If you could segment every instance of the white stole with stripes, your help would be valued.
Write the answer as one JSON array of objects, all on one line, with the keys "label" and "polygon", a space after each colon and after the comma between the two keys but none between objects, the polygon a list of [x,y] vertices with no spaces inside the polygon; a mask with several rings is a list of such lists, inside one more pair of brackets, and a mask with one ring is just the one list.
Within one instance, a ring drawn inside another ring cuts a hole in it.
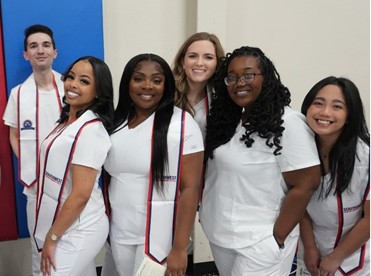
[{"label": "white stole with stripes", "polygon": [[[50,139],[44,139],[49,142],[46,146],[44,159],[39,161],[40,171],[40,175],[38,180],[37,195],[36,222],[34,232],[34,237],[38,250],[41,251],[43,246],[46,235],[50,228],[53,224],[58,215],[63,203],[62,198],[63,191],[66,183],[76,145],[80,134],[84,127],[92,123],[101,122],[94,113],[88,110],[75,121],[64,129],[61,129],[61,125],[57,126],[53,132],[49,135]],[[63,140],[57,138],[63,134]],[[54,154],[49,158],[50,153]],[[57,150],[53,151],[54,146]]]},{"label": "white stole with stripes", "polygon": [[169,150],[168,155],[168,161],[169,167],[168,174],[164,180],[164,188],[163,193],[157,191],[151,178],[152,168],[150,174],[147,205],[147,219],[146,226],[145,249],[145,254],[153,260],[161,264],[165,262],[168,255],[172,247],[176,223],[177,203],[179,192],[183,148],[184,138],[184,127],[185,111],[176,113],[172,116],[179,116],[179,120],[181,120],[179,131],[179,146],[175,149]]},{"label": "white stole with stripes", "polygon": [[[31,74],[19,88],[18,92],[17,107],[19,135],[18,146],[19,151],[18,166],[18,174],[19,180],[24,186],[31,187],[36,183],[36,168],[39,143],[39,98],[37,86],[34,78],[34,74]],[[57,82],[54,80],[62,78],[60,74],[54,71],[53,72],[53,84],[60,110],[62,110],[62,99],[64,92],[63,83],[59,81]]]}]

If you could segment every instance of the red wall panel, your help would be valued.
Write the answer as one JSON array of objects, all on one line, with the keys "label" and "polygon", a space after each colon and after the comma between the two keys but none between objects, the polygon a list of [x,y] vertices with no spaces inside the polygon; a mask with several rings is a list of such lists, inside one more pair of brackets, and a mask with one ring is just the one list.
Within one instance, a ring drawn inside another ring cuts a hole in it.
[{"label": "red wall panel", "polygon": [[9,142],[9,128],[5,126],[2,117],[6,106],[7,98],[7,93],[6,89],[3,48],[2,22],[0,20],[0,117],[0,165],[1,169],[0,196],[0,240],[10,240],[17,239],[17,223],[16,214],[15,193],[14,189],[12,164],[10,143]]}]

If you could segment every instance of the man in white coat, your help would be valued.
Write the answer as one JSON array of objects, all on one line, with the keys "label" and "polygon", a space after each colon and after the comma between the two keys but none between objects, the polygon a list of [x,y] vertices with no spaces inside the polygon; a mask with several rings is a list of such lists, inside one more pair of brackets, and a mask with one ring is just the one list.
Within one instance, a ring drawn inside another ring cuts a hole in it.
[{"label": "man in white coat", "polygon": [[[25,186],[23,192],[27,198],[27,205],[26,209],[28,230],[32,236],[34,230],[36,203],[36,184],[37,158],[40,144],[55,126],[60,114],[62,107],[62,98],[64,94],[63,84],[60,74],[52,70],[52,65],[54,60],[57,56],[57,51],[52,31],[49,27],[42,25],[33,25],[25,29],[24,48],[23,56],[32,65],[32,74],[22,83],[12,89],[8,101],[3,117],[4,123],[10,127],[10,142],[13,150],[18,160],[18,172],[19,182]],[[32,257],[32,265],[33,275],[39,275],[40,271],[40,255],[38,252],[33,239],[31,239]]]}]

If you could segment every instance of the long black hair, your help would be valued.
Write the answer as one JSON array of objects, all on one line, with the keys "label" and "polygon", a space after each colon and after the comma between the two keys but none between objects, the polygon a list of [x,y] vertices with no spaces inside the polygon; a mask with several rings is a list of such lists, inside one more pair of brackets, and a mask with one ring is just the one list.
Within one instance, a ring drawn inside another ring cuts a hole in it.
[{"label": "long black hair", "polygon": [[[357,148],[358,139],[360,139],[369,146],[370,144],[370,138],[364,114],[363,104],[357,87],[352,81],[346,78],[330,76],[321,80],[312,87],[305,97],[301,107],[301,111],[305,116],[309,107],[310,107],[319,91],[324,87],[328,85],[335,85],[340,88],[344,97],[348,113],[346,121],[342,131],[334,145],[330,151],[329,156],[330,184],[326,191],[323,190],[323,185],[321,185],[321,191],[320,196],[328,197],[334,187],[335,187],[334,193],[341,193],[346,190],[350,183],[354,171],[355,159],[358,158],[356,150]],[[315,134],[316,142],[319,146],[319,138],[317,134]],[[322,174],[324,174],[324,167],[321,159],[321,164]]]},{"label": "long black hair", "polygon": [[[77,62],[82,61],[86,61],[90,63],[93,70],[93,74],[95,81],[96,97],[93,103],[88,107],[77,112],[77,117],[81,116],[86,110],[90,110],[100,117],[104,126],[109,133],[113,127],[113,114],[114,110],[113,101],[113,91],[112,78],[110,70],[106,63],[98,58],[93,56],[84,56],[79,58],[74,62],[73,62],[62,76],[62,80],[65,81],[68,75],[72,68]],[[65,95],[63,98],[64,106],[60,117],[58,121],[61,124],[69,115],[70,106],[66,100]]]},{"label": "long black hair", "polygon": [[255,133],[266,140],[267,147],[275,147],[274,154],[278,155],[282,147],[280,144],[280,139],[284,130],[282,116],[284,112],[284,108],[290,104],[290,91],[281,82],[280,77],[274,65],[259,48],[244,46],[227,54],[225,58],[222,58],[221,65],[217,73],[216,84],[216,96],[211,105],[210,115],[207,120],[207,130],[206,139],[205,160],[213,157],[213,151],[218,147],[228,142],[233,136],[237,126],[242,116],[242,108],[234,103],[229,96],[226,85],[223,80],[227,76],[229,63],[235,58],[241,56],[253,56],[258,60],[260,69],[263,75],[262,91],[253,104],[247,115],[247,121],[242,125],[245,129],[245,133],[241,138],[247,147],[251,147],[254,142],[251,136]]},{"label": "long black hair", "polygon": [[121,78],[119,90],[119,100],[114,114],[115,132],[121,129],[125,121],[129,122],[134,116],[135,107],[129,92],[129,86],[133,73],[136,68],[138,63],[142,61],[149,61],[158,63],[165,77],[164,88],[163,95],[155,112],[154,123],[154,134],[152,144],[152,151],[153,153],[151,162],[152,166],[152,178],[155,182],[156,188],[162,188],[164,176],[168,167],[167,135],[171,118],[173,113],[174,106],[175,86],[175,80],[170,67],[166,61],[161,57],[155,54],[148,53],[146,54],[140,54],[129,60],[125,67]]}]

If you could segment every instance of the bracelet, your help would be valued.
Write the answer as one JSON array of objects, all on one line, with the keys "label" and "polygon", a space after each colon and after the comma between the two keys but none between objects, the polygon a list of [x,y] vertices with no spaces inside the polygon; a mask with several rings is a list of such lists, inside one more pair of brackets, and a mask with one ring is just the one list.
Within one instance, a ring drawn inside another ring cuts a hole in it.
[{"label": "bracelet", "polygon": [[48,233],[52,241],[58,242],[57,241],[61,238],[59,237],[51,231],[51,228]]},{"label": "bracelet", "polygon": [[279,248],[280,249],[284,249],[285,247],[284,243],[282,244],[280,244],[274,234],[273,232],[273,236]]}]

